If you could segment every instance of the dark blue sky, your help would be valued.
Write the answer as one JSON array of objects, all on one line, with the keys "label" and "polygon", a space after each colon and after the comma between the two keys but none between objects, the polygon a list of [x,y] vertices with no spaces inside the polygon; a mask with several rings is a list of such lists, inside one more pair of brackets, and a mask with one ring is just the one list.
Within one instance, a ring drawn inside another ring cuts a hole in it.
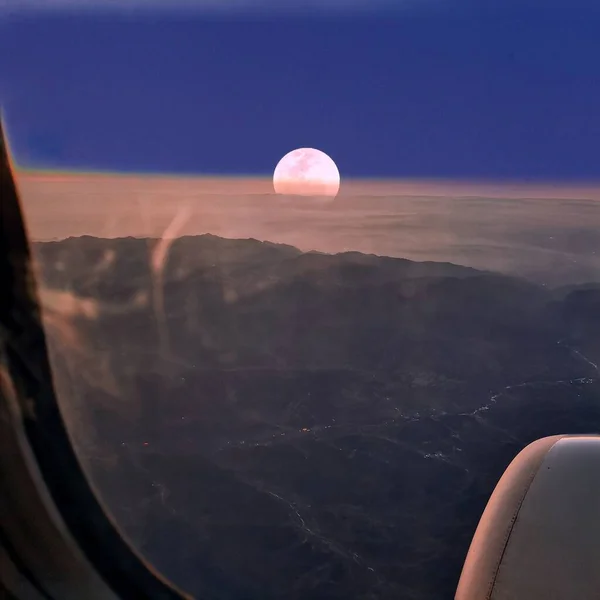
[{"label": "dark blue sky", "polygon": [[600,179],[600,14],[587,2],[537,3],[506,0],[499,9],[493,2],[465,0],[420,10],[374,14],[257,17],[232,19],[222,16],[148,14],[42,15],[0,20],[0,97],[15,158],[20,165],[129,171],[246,174],[269,174],[280,156],[297,146],[312,146],[324,150],[338,162],[342,176]]}]

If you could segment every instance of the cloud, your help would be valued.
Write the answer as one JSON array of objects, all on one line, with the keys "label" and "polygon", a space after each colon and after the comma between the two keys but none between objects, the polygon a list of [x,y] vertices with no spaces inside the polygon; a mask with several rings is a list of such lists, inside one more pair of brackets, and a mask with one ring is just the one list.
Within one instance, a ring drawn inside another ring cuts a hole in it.
[{"label": "cloud", "polygon": [[226,13],[240,11],[271,11],[279,13],[302,11],[326,11],[369,10],[389,7],[408,6],[429,2],[432,0],[172,0],[168,1],[162,0],[0,0],[0,14],[9,12],[13,14],[34,11],[45,12],[60,11],[92,11],[97,12],[110,10],[129,11],[166,11],[170,12],[180,10],[200,12]]},{"label": "cloud", "polygon": [[574,16],[578,18],[585,14],[600,16],[600,2],[596,0],[0,0],[0,16],[38,13],[106,12],[117,13],[161,12],[165,13],[182,12],[203,14],[246,14],[265,13],[269,14],[304,13],[361,13],[394,12],[435,13],[447,16],[493,16],[498,14],[529,13],[537,17],[551,15],[565,17]]}]

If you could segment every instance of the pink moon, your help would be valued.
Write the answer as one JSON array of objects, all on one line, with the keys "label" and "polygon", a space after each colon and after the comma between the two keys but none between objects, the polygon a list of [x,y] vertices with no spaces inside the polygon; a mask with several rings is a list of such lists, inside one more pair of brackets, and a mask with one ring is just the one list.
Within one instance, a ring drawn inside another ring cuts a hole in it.
[{"label": "pink moon", "polygon": [[280,160],[275,169],[273,177],[273,184],[275,193],[280,194],[335,197],[339,191],[340,183],[340,175],[336,164],[328,155],[321,151],[313,148],[299,148],[288,153]]}]

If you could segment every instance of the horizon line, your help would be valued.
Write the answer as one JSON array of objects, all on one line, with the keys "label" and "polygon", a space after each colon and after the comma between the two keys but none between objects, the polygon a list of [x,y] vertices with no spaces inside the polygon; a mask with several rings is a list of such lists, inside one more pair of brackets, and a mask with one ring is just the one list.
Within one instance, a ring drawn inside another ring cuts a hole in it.
[{"label": "horizon line", "polygon": [[[554,180],[531,178],[504,179],[456,177],[383,177],[373,176],[369,177],[342,177],[340,181],[340,191],[337,197],[344,196],[344,188],[357,192],[362,186],[374,186],[382,191],[390,186],[399,187],[416,186],[416,190],[403,190],[404,194],[417,192],[419,188],[436,188],[436,194],[456,192],[463,186],[465,191],[481,193],[493,187],[496,193],[512,191],[511,196],[515,195],[526,198],[528,192],[535,192],[537,197],[542,192],[558,198],[563,193],[569,192],[569,196],[581,192],[594,192],[594,199],[600,200],[600,179],[576,180]],[[237,187],[245,182],[262,183],[272,183],[272,174],[232,174],[210,173],[189,173],[146,171],[130,171],[94,169],[61,169],[25,167],[14,164],[16,177],[32,180],[43,178],[63,177],[69,181],[88,177],[125,179],[132,178],[174,180],[192,180],[229,183]],[[275,196],[279,195],[273,189],[270,193]],[[451,188],[444,191],[440,187]],[[569,199],[579,199],[578,195]]]},{"label": "horizon line", "polygon": [[[351,183],[356,182],[391,183],[446,183],[475,184],[545,186],[586,186],[600,187],[600,176],[596,179],[547,179],[538,177],[522,178],[517,177],[511,178],[468,176],[464,175],[456,176],[394,176],[388,175],[374,176],[350,176],[340,177],[340,181]],[[116,170],[97,168],[61,168],[21,166],[17,163],[13,163],[15,171],[21,174],[34,175],[58,175],[81,176],[88,175],[126,177],[130,176],[171,178],[176,179],[212,179],[235,180],[247,179],[256,180],[272,179],[272,174],[242,173],[206,173],[188,171]]]}]

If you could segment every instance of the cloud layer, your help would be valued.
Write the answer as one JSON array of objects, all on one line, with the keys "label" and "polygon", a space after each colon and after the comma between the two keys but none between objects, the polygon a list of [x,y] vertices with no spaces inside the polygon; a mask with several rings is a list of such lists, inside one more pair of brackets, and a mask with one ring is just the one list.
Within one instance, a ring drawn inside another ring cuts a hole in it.
[{"label": "cloud layer", "polygon": [[281,12],[304,10],[367,10],[385,7],[409,6],[426,2],[431,0],[277,0],[172,0],[168,2],[161,0],[0,0],[0,11],[15,13],[32,10],[41,11],[77,10],[82,11],[86,10],[101,11],[118,9],[123,11],[132,10],[156,10],[165,11],[182,10],[218,12],[229,12],[239,10],[265,10]]},{"label": "cloud layer", "polygon": [[0,16],[39,13],[84,12],[117,12],[121,13],[156,12],[167,13],[186,12],[216,14],[257,13],[279,14],[294,13],[365,13],[390,12],[440,13],[446,16],[464,16],[510,14],[531,14],[538,18],[556,17],[581,19],[584,15],[600,17],[600,2],[596,0],[0,0]]}]

